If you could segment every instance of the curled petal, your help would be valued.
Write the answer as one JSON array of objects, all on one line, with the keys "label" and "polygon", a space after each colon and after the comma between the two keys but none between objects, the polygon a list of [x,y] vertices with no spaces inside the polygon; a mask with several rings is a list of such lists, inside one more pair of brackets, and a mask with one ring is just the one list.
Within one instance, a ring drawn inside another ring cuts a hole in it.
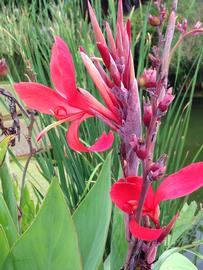
[{"label": "curled petal", "polygon": [[57,92],[67,99],[72,99],[76,91],[75,73],[74,69],[74,65],[71,54],[68,47],[64,41],[59,37],[55,36],[55,42],[52,48],[50,67],[51,78]]},{"label": "curled petal", "polygon": [[67,118],[62,119],[47,126],[39,133],[36,139],[37,141],[41,140],[42,137],[51,129],[56,127],[61,124],[65,122],[68,122],[76,120],[79,118],[81,118],[84,114],[84,112],[81,112],[81,113],[67,117]]},{"label": "curled petal", "polygon": [[16,83],[14,84],[14,88],[17,93],[19,96],[25,103],[29,108],[36,110],[42,113],[51,114],[53,115],[56,108],[60,107],[64,108],[67,112],[67,116],[81,112],[81,110],[72,107],[67,104],[67,100],[60,96],[60,95],[50,88],[38,83],[28,82],[29,83],[23,82],[21,83]]},{"label": "curled petal", "polygon": [[77,120],[71,123],[71,124],[68,130],[67,137],[67,141],[70,147],[74,150],[80,152],[102,152],[110,148],[112,145],[114,139],[112,130],[110,131],[108,135],[104,132],[101,137],[97,140],[95,144],[89,147],[87,147],[80,142],[78,133],[80,124],[85,120],[90,117],[91,117],[91,115],[85,114],[84,116]]},{"label": "curled petal", "polygon": [[166,178],[164,180],[160,185],[156,192],[155,197],[155,205],[160,203],[162,201],[173,199],[181,197],[188,195],[203,186],[203,162],[199,162],[197,163],[193,163],[189,165],[175,173],[170,175]]},{"label": "curled petal", "polygon": [[138,224],[135,220],[136,219],[132,219],[129,224],[130,231],[134,237],[139,239],[141,240],[148,241],[152,241],[157,240],[160,236],[162,234],[163,230],[162,228],[158,229],[154,228],[150,228],[144,227]]}]

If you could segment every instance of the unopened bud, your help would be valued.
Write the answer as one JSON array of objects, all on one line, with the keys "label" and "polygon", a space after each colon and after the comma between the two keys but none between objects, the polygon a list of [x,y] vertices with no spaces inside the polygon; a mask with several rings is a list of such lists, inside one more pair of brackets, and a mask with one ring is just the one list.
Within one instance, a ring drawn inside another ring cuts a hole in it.
[{"label": "unopened bud", "polygon": [[145,100],[143,101],[144,105],[144,110],[143,119],[144,125],[148,127],[150,124],[152,116],[152,107],[150,103],[145,101]]},{"label": "unopened bud", "polygon": [[150,13],[148,20],[151,26],[159,26],[161,23],[161,21],[159,17],[157,16],[152,16]]},{"label": "unopened bud", "polygon": [[139,159],[140,158],[142,160],[144,160],[147,156],[146,144],[145,143],[143,139],[139,138],[137,142],[137,147],[134,149]]},{"label": "unopened bud", "polygon": [[162,155],[155,163],[152,163],[151,167],[150,165],[149,176],[152,182],[153,181],[154,181],[164,176],[166,169],[166,165],[167,155]]},{"label": "unopened bud", "polygon": [[156,70],[151,68],[149,69],[145,69],[143,74],[140,77],[138,81],[139,85],[142,87],[151,88],[155,88],[156,86]]},{"label": "unopened bud", "polygon": [[182,33],[185,33],[186,32],[188,27],[188,23],[186,19],[185,19],[181,25],[181,23],[177,23],[176,27],[178,30],[179,31]]},{"label": "unopened bud", "polygon": [[161,112],[166,112],[169,106],[172,102],[174,98],[174,95],[171,94],[171,89],[169,89],[165,96],[159,104],[158,107],[159,108]]},{"label": "unopened bud", "polygon": [[162,20],[164,20],[166,18],[167,12],[165,7],[163,6],[162,5],[160,13]]},{"label": "unopened bud", "polygon": [[0,60],[0,77],[3,77],[7,75],[8,73],[8,67],[5,59],[3,58],[1,59]]}]

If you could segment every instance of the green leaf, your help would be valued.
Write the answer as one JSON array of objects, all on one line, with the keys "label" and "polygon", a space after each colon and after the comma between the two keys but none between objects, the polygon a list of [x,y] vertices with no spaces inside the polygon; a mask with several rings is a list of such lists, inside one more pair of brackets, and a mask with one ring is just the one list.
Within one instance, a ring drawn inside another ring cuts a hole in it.
[{"label": "green leaf", "polygon": [[176,248],[172,248],[168,250],[167,250],[164,252],[162,254],[154,264],[153,269],[154,270],[160,270],[161,265],[162,265],[167,258],[178,251],[180,249]]},{"label": "green leaf", "polygon": [[111,270],[110,263],[110,254],[106,259],[104,263],[104,270]]},{"label": "green leaf", "polygon": [[159,269],[162,270],[198,270],[196,266],[188,259],[183,255],[179,253],[175,252],[165,260]]},{"label": "green leaf", "polygon": [[125,238],[125,232],[124,215],[119,209],[115,207],[114,209],[113,220],[112,236],[111,245],[111,251],[110,260],[111,270],[117,270],[121,268],[124,264],[128,248],[128,246],[127,242]]},{"label": "green leaf", "polygon": [[18,238],[18,234],[15,226],[11,216],[8,208],[2,196],[0,194],[0,224],[3,228],[5,233],[8,240],[9,246],[11,247]]},{"label": "green leaf", "polygon": [[18,213],[17,204],[15,196],[13,181],[9,170],[9,166],[7,164],[7,160],[4,160],[3,164],[0,167],[0,177],[2,186],[3,194],[4,199],[7,205],[14,223],[16,225],[16,229],[18,226]]},{"label": "green leaf", "polygon": [[0,166],[1,166],[4,160],[8,147],[10,141],[12,137],[13,136],[8,136],[4,138],[0,143]]},{"label": "green leaf", "polygon": [[197,209],[197,205],[196,202],[192,201],[189,206],[186,202],[180,212],[179,217],[176,222],[172,231],[172,233],[170,237],[170,246],[172,246],[176,242],[178,238],[182,235],[193,226],[194,219],[195,217],[195,213]]},{"label": "green leaf", "polygon": [[72,269],[77,270],[82,270],[81,259],[76,231],[70,213],[68,209],[62,192],[57,181],[54,179],[51,185],[48,193],[38,214],[30,228],[29,228],[15,244],[8,256],[1,270],[37,270],[35,269],[44,270],[68,270]]},{"label": "green leaf", "polygon": [[4,261],[8,254],[10,249],[9,246],[8,239],[7,241],[6,235],[2,226],[0,224],[0,267],[1,267]]},{"label": "green leaf", "polygon": [[76,227],[78,234],[80,246],[84,267],[85,270],[96,270],[99,266],[102,261],[102,259],[105,247],[111,215],[111,208],[112,206],[110,198],[109,193],[111,182],[111,158],[110,154],[109,154],[103,165],[101,172],[95,184],[82,202],[74,213],[73,217]]}]

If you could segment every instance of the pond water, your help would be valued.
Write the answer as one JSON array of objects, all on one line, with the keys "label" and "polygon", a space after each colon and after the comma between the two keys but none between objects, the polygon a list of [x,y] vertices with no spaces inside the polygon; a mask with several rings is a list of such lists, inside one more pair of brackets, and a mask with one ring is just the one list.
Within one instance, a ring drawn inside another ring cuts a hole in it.
[{"label": "pond water", "polygon": [[[197,98],[193,98],[193,103],[191,115],[187,137],[186,139],[185,152],[189,151],[189,160],[191,161],[192,159],[203,144],[203,97],[199,97]],[[190,197],[191,200],[195,200],[200,203],[203,203],[203,188],[200,189],[200,190],[196,192],[192,195]],[[197,161],[203,161],[203,148],[202,150],[198,157]]]}]

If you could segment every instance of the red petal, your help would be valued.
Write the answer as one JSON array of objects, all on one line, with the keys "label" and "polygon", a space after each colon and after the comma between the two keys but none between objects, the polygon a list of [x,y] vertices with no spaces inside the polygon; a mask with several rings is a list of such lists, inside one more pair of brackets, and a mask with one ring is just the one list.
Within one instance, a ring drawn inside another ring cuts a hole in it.
[{"label": "red petal", "polygon": [[133,219],[132,218],[129,225],[130,231],[134,237],[139,239],[141,240],[150,241],[157,240],[160,236],[162,234],[163,230],[162,228],[158,229],[153,228],[149,228],[141,226]]},{"label": "red petal", "polygon": [[[124,182],[120,179],[113,185],[111,189],[110,194],[112,200],[116,205],[119,208],[123,211],[127,213],[131,213],[136,210],[136,203],[139,199],[142,186],[142,178],[140,177],[127,177],[125,182]],[[153,207],[154,195],[152,187],[150,186],[144,205],[144,210],[143,214],[147,214],[148,211],[151,215],[152,210],[153,212]],[[131,204],[131,202],[135,202],[135,204]]]},{"label": "red petal", "polygon": [[57,92],[58,92],[64,97],[70,99],[74,96],[76,89],[76,87],[74,65],[71,54],[68,47],[64,41],[59,37],[55,37],[55,42],[52,48],[52,52],[50,66],[51,79],[55,87]]},{"label": "red petal", "polygon": [[89,2],[88,0],[88,6],[90,17],[94,32],[95,36],[97,42],[100,42],[106,44],[105,39],[102,32],[100,28],[96,17],[93,9],[90,3]]},{"label": "red petal", "polygon": [[194,163],[182,169],[175,173],[168,176],[160,185],[155,195],[155,205],[162,201],[178,198],[189,194],[200,188],[203,184],[203,162],[198,162],[200,163]]},{"label": "red petal", "polygon": [[110,148],[112,145],[114,139],[112,131],[111,130],[107,136],[105,132],[104,132],[101,137],[97,140],[95,144],[89,147],[87,147],[80,142],[78,134],[80,124],[85,120],[90,117],[92,117],[90,115],[86,114],[80,119],[73,122],[71,124],[68,131],[67,136],[67,141],[69,145],[73,150],[81,152],[102,152]]},{"label": "red petal", "polygon": [[116,58],[116,47],[112,32],[110,27],[107,21],[106,23],[106,29],[108,42],[110,49],[110,51],[114,59]]},{"label": "red petal", "polygon": [[74,107],[80,108],[89,114],[97,116],[97,113],[101,118],[103,117],[108,120],[112,120],[120,124],[120,118],[102,104],[93,96],[87,91],[83,89],[79,88],[78,87],[79,90],[76,95],[76,97],[69,103]]},{"label": "red petal", "polygon": [[117,26],[119,25],[121,32],[122,33],[124,27],[123,24],[123,7],[122,0],[119,0],[118,3],[117,19]]},{"label": "red petal", "polygon": [[162,243],[171,231],[178,217],[178,214],[176,214],[171,220],[168,225],[163,228],[163,232],[162,233],[158,239],[158,242],[161,243]]},{"label": "red petal", "polygon": [[28,82],[30,83],[25,83],[21,82],[23,83],[16,83],[14,84],[14,88],[19,96],[25,103],[29,108],[36,110],[42,113],[50,114],[54,114],[55,109],[59,107],[66,108],[64,109],[68,112],[66,116],[79,113],[81,110],[74,108],[70,107],[67,103],[67,101],[54,91],[50,88],[38,83]]},{"label": "red petal", "polygon": [[110,90],[97,69],[90,59],[85,53],[81,52],[81,56],[84,64],[89,74],[93,81],[100,93],[102,97],[109,109],[113,111],[114,109],[114,105],[109,94]]}]

